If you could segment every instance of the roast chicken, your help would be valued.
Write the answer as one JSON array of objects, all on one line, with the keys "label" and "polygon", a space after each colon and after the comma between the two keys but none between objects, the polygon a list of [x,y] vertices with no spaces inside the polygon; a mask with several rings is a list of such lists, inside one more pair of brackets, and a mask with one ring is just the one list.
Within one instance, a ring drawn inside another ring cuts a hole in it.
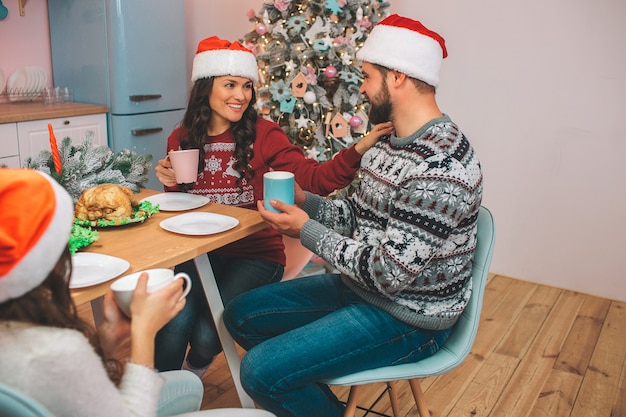
[{"label": "roast chicken", "polygon": [[78,200],[75,209],[75,215],[77,219],[82,220],[96,221],[101,219],[105,220],[114,221],[122,220],[131,216],[133,208],[138,205],[131,190],[118,184],[102,184],[97,186],[84,190]]}]

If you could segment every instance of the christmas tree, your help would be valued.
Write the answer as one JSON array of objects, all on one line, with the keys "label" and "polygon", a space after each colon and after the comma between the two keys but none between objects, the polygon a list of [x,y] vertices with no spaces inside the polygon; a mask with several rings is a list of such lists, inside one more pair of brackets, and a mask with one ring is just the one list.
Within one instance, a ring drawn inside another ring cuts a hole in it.
[{"label": "christmas tree", "polygon": [[388,15],[389,2],[381,0],[265,0],[259,12],[249,10],[248,17],[254,28],[242,38],[241,42],[255,53],[259,66],[260,84],[257,95],[257,107],[259,114],[278,123],[286,133],[292,142],[302,147],[306,155],[321,162],[331,159],[336,152],[350,145],[369,131],[368,105],[359,91],[362,75],[356,55],[374,25]]}]

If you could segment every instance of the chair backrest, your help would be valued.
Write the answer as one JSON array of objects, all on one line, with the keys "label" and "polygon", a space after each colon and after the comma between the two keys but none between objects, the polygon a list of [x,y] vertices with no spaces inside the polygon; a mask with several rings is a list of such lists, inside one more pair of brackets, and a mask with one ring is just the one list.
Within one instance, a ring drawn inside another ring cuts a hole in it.
[{"label": "chair backrest", "polygon": [[36,401],[24,394],[14,389],[0,384],[0,416],[5,417],[55,417]]},{"label": "chair backrest", "polygon": [[472,283],[473,289],[471,298],[462,315],[454,326],[446,343],[433,355],[418,362],[385,367],[363,371],[325,381],[327,384],[345,386],[404,379],[421,378],[444,373],[459,365],[468,355],[475,339],[481,314],[484,292],[495,243],[495,223],[491,213],[486,207],[480,207],[478,216],[477,239],[472,276]]},{"label": "chair backrest", "polygon": [[[442,348],[456,356],[459,363],[468,355],[474,342],[478,327],[482,310],[483,298],[490,265],[495,244],[495,223],[491,213],[486,207],[480,207],[478,218],[477,242],[473,262],[472,280],[473,290],[471,298],[462,315],[453,328],[450,337]],[[443,369],[440,373],[448,371]]]}]

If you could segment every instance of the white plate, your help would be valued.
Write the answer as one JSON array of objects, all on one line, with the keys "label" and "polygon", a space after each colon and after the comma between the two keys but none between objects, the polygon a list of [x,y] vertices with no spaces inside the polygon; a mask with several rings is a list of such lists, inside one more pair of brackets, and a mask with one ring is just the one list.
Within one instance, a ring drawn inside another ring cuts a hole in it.
[{"label": "white plate", "polygon": [[28,82],[26,72],[24,67],[17,69],[9,78],[7,83],[7,87],[9,95],[9,99],[12,101],[17,101],[22,99],[22,94],[24,93],[26,86]]},{"label": "white plate", "polygon": [[70,288],[81,288],[105,282],[116,277],[126,271],[130,266],[129,262],[123,259],[107,255],[94,253],[80,252],[72,256],[72,266],[73,270],[70,282]]},{"label": "white plate", "polygon": [[177,192],[165,192],[167,193],[158,194],[144,198],[142,201],[146,200],[154,205],[158,204],[161,211],[180,211],[189,210],[201,207],[209,203],[210,200],[206,197],[199,195]]},{"label": "white plate", "polygon": [[38,75],[35,69],[35,67],[29,66],[24,68],[26,69],[25,70],[27,82],[25,89],[25,93],[32,93],[35,89],[38,82]]},{"label": "white plate", "polygon": [[26,68],[30,78],[27,94],[29,99],[33,99],[37,97],[40,93],[46,81],[46,77],[45,72],[42,67],[36,66],[30,66]]},{"label": "white plate", "polygon": [[192,212],[183,214],[169,218],[160,222],[162,228],[171,232],[188,235],[207,235],[219,233],[233,228],[239,224],[239,221],[235,218],[228,216],[213,213],[199,212]]}]

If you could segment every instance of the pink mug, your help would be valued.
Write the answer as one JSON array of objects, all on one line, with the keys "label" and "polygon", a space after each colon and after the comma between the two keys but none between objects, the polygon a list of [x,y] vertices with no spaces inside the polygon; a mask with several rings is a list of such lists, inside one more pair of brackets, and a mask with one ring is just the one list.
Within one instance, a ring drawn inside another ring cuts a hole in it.
[{"label": "pink mug", "polygon": [[172,169],[175,175],[177,183],[180,184],[195,183],[198,175],[199,149],[191,149],[187,150],[180,150],[176,151],[172,150],[168,152],[168,158],[172,165]]}]

